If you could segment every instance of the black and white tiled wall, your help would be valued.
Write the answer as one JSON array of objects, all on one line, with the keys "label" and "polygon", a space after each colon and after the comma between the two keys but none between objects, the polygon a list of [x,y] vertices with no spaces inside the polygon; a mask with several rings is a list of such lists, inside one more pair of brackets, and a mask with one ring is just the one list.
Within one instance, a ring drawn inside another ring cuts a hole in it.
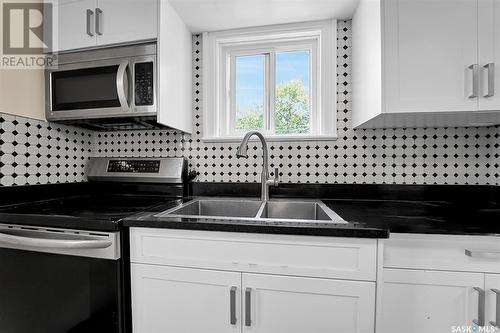
[{"label": "black and white tiled wall", "polygon": [[92,131],[20,117],[0,113],[0,185],[5,186],[17,185],[74,182],[85,181],[84,169],[87,161],[92,151]]},{"label": "black and white tiled wall", "polygon": [[[449,128],[353,130],[350,125],[351,101],[351,21],[338,21],[338,54],[337,95],[338,141],[272,142],[270,146],[270,159],[273,169],[278,166],[282,182],[339,183],[453,184],[499,184],[500,128]],[[193,36],[193,104],[194,110],[193,135],[186,135],[172,130],[92,132],[72,127],[45,123],[0,114],[3,119],[2,123],[0,185],[9,185],[80,181],[84,180],[84,165],[89,156],[185,156],[189,161],[190,167],[198,172],[198,181],[253,182],[259,181],[261,166],[261,152],[256,143],[250,150],[249,159],[237,159],[235,155],[237,143],[202,143],[202,71],[201,36]]]},{"label": "black and white tiled wall", "polygon": [[[498,184],[499,178],[498,156],[499,128],[450,128],[355,130],[350,127],[351,109],[351,21],[338,21],[338,76],[337,84],[338,104],[337,108],[338,128],[338,141],[289,142],[270,143],[271,170],[279,168],[282,182],[336,183],[461,184]],[[97,156],[184,156],[188,158],[191,167],[199,173],[198,181],[245,181],[258,182],[261,168],[261,151],[254,146],[248,159],[237,159],[235,155],[237,143],[202,143],[202,101],[201,36],[193,36],[194,127],[192,135],[184,135],[171,131],[148,131],[96,133],[93,154]]]}]

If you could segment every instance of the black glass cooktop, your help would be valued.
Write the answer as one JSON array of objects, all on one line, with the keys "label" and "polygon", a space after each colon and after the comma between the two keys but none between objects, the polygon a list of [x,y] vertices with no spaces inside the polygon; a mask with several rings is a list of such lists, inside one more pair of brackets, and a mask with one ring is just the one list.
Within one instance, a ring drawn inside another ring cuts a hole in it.
[{"label": "black glass cooktop", "polygon": [[53,215],[74,217],[87,218],[110,220],[118,220],[142,211],[151,207],[163,204],[170,199],[164,196],[120,194],[96,194],[88,195],[74,196],[27,203],[4,207],[0,207],[0,213],[28,214],[37,215]]},{"label": "black glass cooktop", "polygon": [[183,196],[183,185],[167,184],[89,182],[85,183],[22,186],[9,188],[0,190],[0,223],[9,224],[76,229],[109,231],[120,230],[123,219],[145,211],[161,211],[167,209],[176,204]]}]

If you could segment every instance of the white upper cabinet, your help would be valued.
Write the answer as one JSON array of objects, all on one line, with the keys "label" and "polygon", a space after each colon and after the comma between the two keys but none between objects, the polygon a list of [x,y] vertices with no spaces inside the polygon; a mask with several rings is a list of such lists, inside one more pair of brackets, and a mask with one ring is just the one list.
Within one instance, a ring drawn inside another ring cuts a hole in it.
[{"label": "white upper cabinet", "polygon": [[494,91],[494,83],[500,79],[494,68],[500,54],[499,22],[500,18],[500,2],[496,0],[361,0],[353,20],[353,126],[362,128],[395,127],[479,126],[487,126],[500,123],[500,99]]},{"label": "white upper cabinet", "polygon": [[57,48],[53,51],[61,51],[127,43],[144,40],[151,40],[157,37],[158,0],[59,0],[57,7],[57,15],[58,19],[54,36],[58,39]]},{"label": "white upper cabinet", "polygon": [[[496,0],[480,0],[478,9],[479,25],[479,64],[481,73],[479,107],[480,110],[500,110],[500,32],[500,1]],[[494,87],[496,83],[498,87]]]},{"label": "white upper cabinet", "polygon": [[193,69],[192,64],[192,34],[173,7],[170,5],[169,1],[163,0],[159,3],[158,59],[158,111],[157,122],[159,123],[186,133],[192,133],[192,73]]},{"label": "white upper cabinet", "polygon": [[94,26],[96,1],[94,0],[61,0],[55,3],[58,17],[57,26],[55,26],[54,37],[58,41],[54,44],[58,47],[53,51],[61,51],[80,48],[96,47],[97,41],[95,35],[95,24]]},{"label": "white upper cabinet", "polygon": [[477,0],[385,0],[385,56],[382,63],[385,68],[385,88],[384,95],[386,106],[386,112],[428,112],[473,111],[477,109],[477,98],[469,98],[473,93],[473,70],[467,67],[477,64]]},{"label": "white upper cabinet", "polygon": [[96,9],[96,23],[97,45],[103,45],[116,44],[136,41],[154,39],[157,37],[157,26],[158,4],[157,0],[98,0],[98,5]]}]

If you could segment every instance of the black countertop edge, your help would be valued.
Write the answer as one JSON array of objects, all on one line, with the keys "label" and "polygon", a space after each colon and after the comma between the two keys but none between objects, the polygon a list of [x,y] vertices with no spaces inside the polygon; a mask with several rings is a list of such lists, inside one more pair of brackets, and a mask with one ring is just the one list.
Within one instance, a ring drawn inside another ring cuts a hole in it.
[{"label": "black countertop edge", "polygon": [[152,228],[175,229],[211,231],[233,232],[242,233],[276,234],[289,235],[318,236],[334,237],[357,238],[389,238],[389,230],[361,227],[357,227],[353,225],[342,227],[318,227],[310,226],[306,227],[300,226],[284,226],[253,224],[230,223],[229,221],[226,223],[205,222],[193,220],[187,221],[179,221],[163,219],[161,221],[134,219],[123,219],[123,226],[128,227],[143,227]]},{"label": "black countertop edge", "polygon": [[[489,201],[500,202],[500,186],[488,185],[450,185],[382,184],[322,184],[300,183],[283,183],[276,187],[270,186],[270,198],[305,198],[328,199],[362,199],[385,200],[430,201],[477,202],[484,202]],[[261,183],[256,183],[193,182],[190,187],[190,195],[195,196],[226,196],[249,197],[259,197]]]}]

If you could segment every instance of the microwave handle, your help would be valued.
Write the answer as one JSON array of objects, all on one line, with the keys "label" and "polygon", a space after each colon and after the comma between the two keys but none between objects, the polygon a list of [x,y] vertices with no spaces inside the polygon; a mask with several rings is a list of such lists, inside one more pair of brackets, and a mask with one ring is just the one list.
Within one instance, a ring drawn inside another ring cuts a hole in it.
[{"label": "microwave handle", "polygon": [[128,61],[123,61],[119,66],[117,73],[116,83],[118,98],[120,103],[123,110],[128,111],[130,106],[129,105],[127,97],[128,87],[128,85],[126,81],[126,74],[128,65]]}]

